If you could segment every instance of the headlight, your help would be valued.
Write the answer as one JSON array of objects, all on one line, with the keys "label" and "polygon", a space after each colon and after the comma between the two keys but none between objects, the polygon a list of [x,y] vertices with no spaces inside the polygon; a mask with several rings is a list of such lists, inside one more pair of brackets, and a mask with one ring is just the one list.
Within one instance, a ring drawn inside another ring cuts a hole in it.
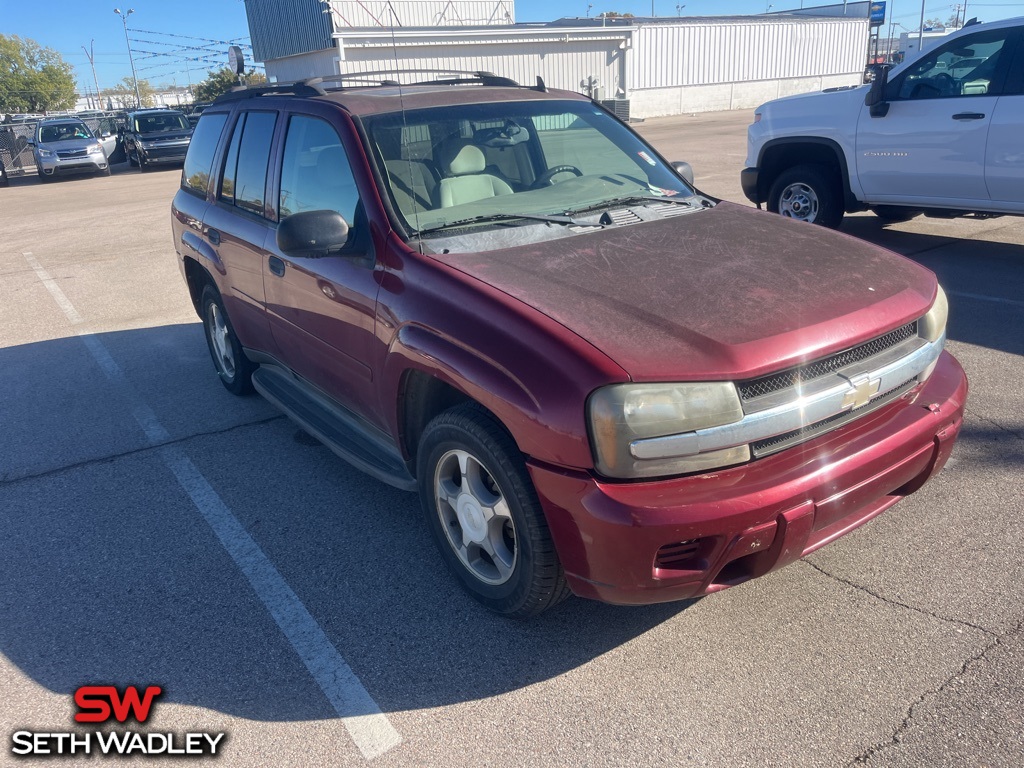
[{"label": "headlight", "polygon": [[[921,336],[930,342],[944,344],[948,312],[948,300],[940,284],[937,288],[937,295],[933,304],[926,315],[919,321],[919,331]],[[922,372],[919,380],[923,381],[930,377],[938,361],[936,360]]]},{"label": "headlight", "polygon": [[[743,413],[735,385],[725,382],[705,383],[621,384],[605,387],[593,393],[588,402],[588,416],[596,467],[602,475],[617,478],[643,478],[695,472],[744,462],[751,458],[748,445],[699,454],[696,434],[688,438],[696,430],[733,423],[742,419]],[[672,440],[660,441],[650,439],[670,436]]]},{"label": "headlight", "polygon": [[87,149],[88,154],[103,154],[103,147],[99,144],[90,145]]},{"label": "headlight", "polygon": [[946,295],[942,287],[938,285],[936,298],[928,312],[922,319],[920,323],[920,332],[923,338],[931,342],[935,342],[944,334],[948,316],[948,303]]},{"label": "headlight", "polygon": [[38,149],[38,154],[40,158],[51,159],[56,157],[56,153],[50,150],[44,149]]}]

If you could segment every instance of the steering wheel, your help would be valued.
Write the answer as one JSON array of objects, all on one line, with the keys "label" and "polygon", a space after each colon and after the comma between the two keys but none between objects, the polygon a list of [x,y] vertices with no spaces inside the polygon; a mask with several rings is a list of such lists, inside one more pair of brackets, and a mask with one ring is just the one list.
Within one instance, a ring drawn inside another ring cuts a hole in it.
[{"label": "steering wheel", "polygon": [[933,76],[936,86],[941,90],[944,95],[953,95],[956,89],[954,79],[949,73],[941,72]]},{"label": "steering wheel", "polygon": [[583,175],[582,171],[573,165],[564,164],[562,165],[557,165],[549,169],[540,175],[531,186],[533,190],[545,186],[551,186],[553,177],[561,173],[573,173],[577,178]]}]

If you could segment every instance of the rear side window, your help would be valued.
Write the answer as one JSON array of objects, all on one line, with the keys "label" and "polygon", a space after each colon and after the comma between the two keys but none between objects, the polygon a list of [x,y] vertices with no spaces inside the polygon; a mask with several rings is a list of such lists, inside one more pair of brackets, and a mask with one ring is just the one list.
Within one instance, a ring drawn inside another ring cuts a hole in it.
[{"label": "rear side window", "polygon": [[240,115],[235,125],[228,147],[223,170],[219,200],[260,215],[265,215],[264,197],[270,151],[277,115],[271,112],[245,112]]},{"label": "rear side window", "polygon": [[210,175],[213,161],[219,139],[227,118],[226,113],[203,114],[192,136],[184,164],[182,179],[182,188],[205,196],[209,188]]}]

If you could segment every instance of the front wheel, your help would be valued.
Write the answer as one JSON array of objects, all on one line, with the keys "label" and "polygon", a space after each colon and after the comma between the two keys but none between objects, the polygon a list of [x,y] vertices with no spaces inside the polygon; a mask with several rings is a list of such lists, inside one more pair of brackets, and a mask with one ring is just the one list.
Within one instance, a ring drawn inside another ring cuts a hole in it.
[{"label": "front wheel", "polygon": [[539,614],[563,600],[569,592],[540,503],[515,442],[495,419],[477,404],[467,403],[448,410],[430,422],[422,437],[418,454],[418,481],[422,508],[443,560],[466,591],[493,612],[519,619]]},{"label": "front wheel", "polygon": [[207,342],[215,367],[223,385],[231,393],[237,395],[246,395],[253,392],[251,377],[257,366],[247,358],[225,312],[220,294],[210,285],[206,285],[202,295],[202,319]]},{"label": "front wheel", "polygon": [[785,170],[775,180],[769,193],[768,210],[783,216],[836,229],[841,222],[844,214],[841,184],[838,174],[827,166],[819,165],[802,165]]}]

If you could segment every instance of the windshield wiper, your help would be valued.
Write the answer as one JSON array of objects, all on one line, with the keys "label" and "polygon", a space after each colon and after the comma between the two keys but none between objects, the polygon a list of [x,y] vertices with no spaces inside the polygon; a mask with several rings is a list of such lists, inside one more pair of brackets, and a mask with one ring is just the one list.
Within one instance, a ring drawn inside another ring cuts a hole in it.
[{"label": "windshield wiper", "polygon": [[664,196],[642,195],[632,195],[604,201],[578,209],[568,210],[564,212],[566,216],[570,216],[621,205],[628,205],[642,203],[664,203],[697,207],[690,197],[683,198]]},{"label": "windshield wiper", "polygon": [[518,220],[533,220],[566,225],[598,227],[604,226],[597,223],[582,222],[575,219],[570,215],[517,214],[507,213],[496,213],[475,216],[423,228],[417,231],[418,235],[454,227],[477,223]]}]

